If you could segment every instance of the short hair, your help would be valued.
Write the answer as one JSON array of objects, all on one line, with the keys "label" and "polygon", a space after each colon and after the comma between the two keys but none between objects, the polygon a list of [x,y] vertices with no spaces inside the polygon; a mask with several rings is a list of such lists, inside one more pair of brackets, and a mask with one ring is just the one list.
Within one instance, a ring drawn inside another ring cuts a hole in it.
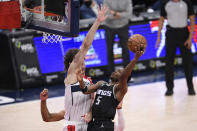
[{"label": "short hair", "polygon": [[110,80],[112,83],[116,83],[119,82],[119,79],[115,78],[111,76],[110,75]]},{"label": "short hair", "polygon": [[66,72],[67,72],[71,62],[73,61],[73,59],[75,56],[79,51],[79,49],[75,48],[71,49],[70,48],[64,56],[64,68]]},{"label": "short hair", "polygon": [[119,80],[119,78],[115,77],[114,72],[115,74],[115,71],[111,73],[110,77],[110,81],[113,83],[117,83]]}]

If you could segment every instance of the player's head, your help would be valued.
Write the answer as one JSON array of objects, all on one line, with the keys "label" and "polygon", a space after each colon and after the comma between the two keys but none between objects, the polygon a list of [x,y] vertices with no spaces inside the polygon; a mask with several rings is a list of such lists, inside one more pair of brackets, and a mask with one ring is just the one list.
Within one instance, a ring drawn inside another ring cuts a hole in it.
[{"label": "player's head", "polygon": [[79,51],[79,49],[74,48],[69,50],[68,50],[65,56],[64,57],[64,65],[65,71],[68,71],[69,67],[75,56]]},{"label": "player's head", "polygon": [[123,69],[118,69],[117,71],[113,72],[112,73],[110,77],[112,83],[116,83],[119,82],[120,76],[123,71]]}]

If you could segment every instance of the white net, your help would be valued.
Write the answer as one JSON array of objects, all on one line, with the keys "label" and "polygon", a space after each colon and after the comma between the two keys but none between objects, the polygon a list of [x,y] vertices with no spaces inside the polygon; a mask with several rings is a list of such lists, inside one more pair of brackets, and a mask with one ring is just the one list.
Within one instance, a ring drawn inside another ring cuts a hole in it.
[{"label": "white net", "polygon": [[[55,34],[46,32],[43,32],[43,35],[42,42],[46,44],[49,43],[55,43],[62,42],[62,36],[60,35]],[[64,17],[65,16],[45,16],[45,20],[48,21],[52,21],[60,23],[64,23],[65,22]]]},{"label": "white net", "polygon": [[72,31],[71,24],[71,0],[66,0],[61,8],[61,12],[55,10],[54,11],[51,4],[48,0],[48,3],[43,1],[45,0],[37,0],[35,6],[30,6],[31,4],[31,2],[26,2],[30,0],[18,0],[20,1],[23,27],[26,28],[30,27],[31,28],[40,31],[46,31],[44,32],[43,33],[43,37],[42,42],[45,43],[53,43],[62,42],[62,36],[59,35],[63,35],[66,36]]},{"label": "white net", "polygon": [[55,43],[62,42],[62,36],[50,33],[46,32],[43,32],[43,35],[42,42],[46,44],[49,43]]}]

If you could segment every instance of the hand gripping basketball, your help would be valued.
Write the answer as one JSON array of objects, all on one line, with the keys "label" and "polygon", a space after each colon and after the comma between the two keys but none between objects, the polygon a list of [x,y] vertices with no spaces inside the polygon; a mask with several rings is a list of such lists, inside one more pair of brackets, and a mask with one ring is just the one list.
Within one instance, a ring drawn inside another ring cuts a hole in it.
[{"label": "hand gripping basketball", "polygon": [[129,38],[127,43],[128,47],[128,49],[134,53],[136,53],[136,49],[138,45],[143,44],[144,46],[144,48],[139,49],[144,52],[145,52],[147,46],[147,42],[144,36],[143,36],[139,34],[134,34],[136,35],[133,35]]}]

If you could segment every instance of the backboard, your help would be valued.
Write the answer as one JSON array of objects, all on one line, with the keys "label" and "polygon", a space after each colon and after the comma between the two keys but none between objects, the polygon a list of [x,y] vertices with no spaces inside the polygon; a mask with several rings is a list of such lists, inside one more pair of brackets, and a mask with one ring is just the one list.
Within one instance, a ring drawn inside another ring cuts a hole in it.
[{"label": "backboard", "polygon": [[78,0],[28,0],[20,0],[20,5],[22,21],[22,26],[26,28],[29,28],[45,32],[59,35],[63,36],[72,37],[77,36],[79,32],[79,15],[80,1]]}]

